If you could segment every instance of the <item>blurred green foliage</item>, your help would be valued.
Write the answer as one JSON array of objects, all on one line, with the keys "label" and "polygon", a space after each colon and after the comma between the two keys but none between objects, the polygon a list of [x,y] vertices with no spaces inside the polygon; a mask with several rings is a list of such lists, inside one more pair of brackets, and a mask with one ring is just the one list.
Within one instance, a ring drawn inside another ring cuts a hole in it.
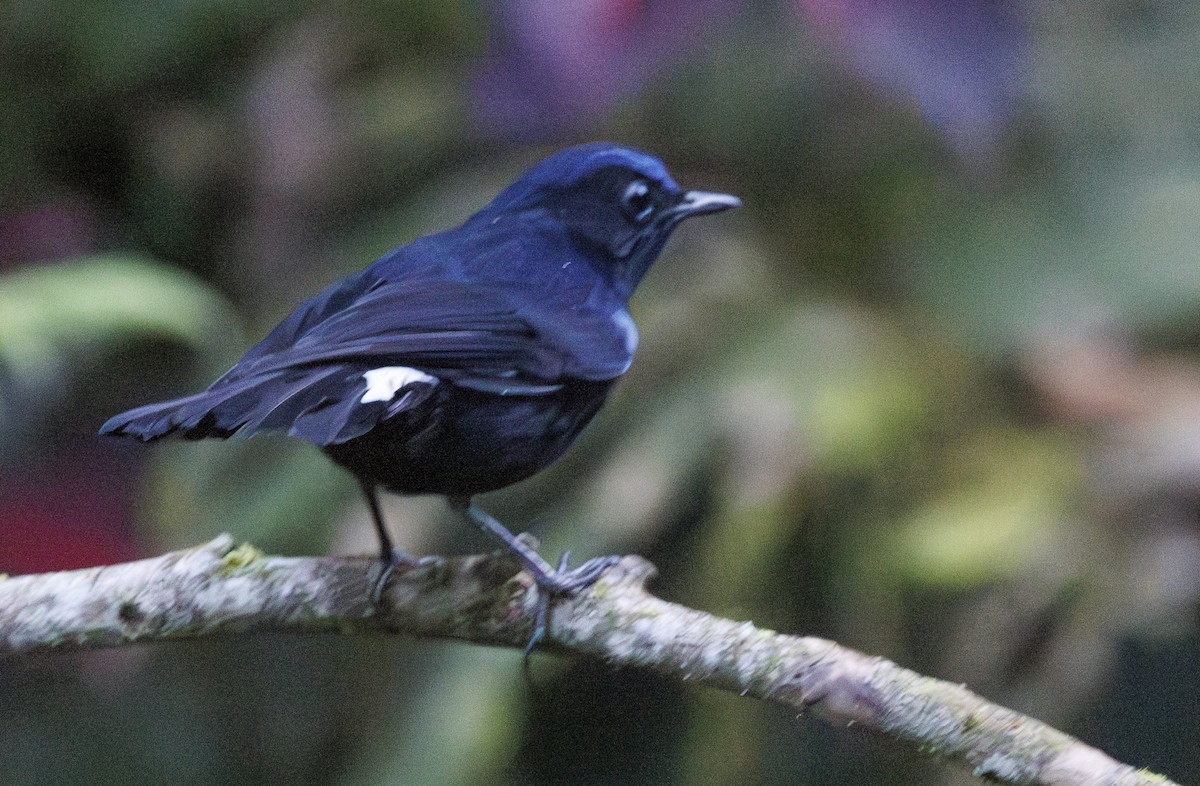
[{"label": "blurred green foliage", "polygon": [[[118,410],[203,386],[304,296],[412,237],[459,222],[547,149],[583,139],[612,138],[660,153],[681,183],[740,194],[746,209],[683,229],[634,298],[643,343],[633,370],[578,446],[552,470],[486,500],[500,519],[539,535],[547,553],[641,552],[660,566],[662,595],[782,630],[826,636],[971,687],[1183,782],[1200,776],[1199,463],[1200,315],[1200,73],[1193,52],[1200,10],[1182,1],[1029,6],[1023,92],[996,145],[965,154],[907,100],[855,74],[788,4],[731,4],[703,42],[659,59],[650,75],[571,133],[486,136],[471,89],[502,19],[496,5],[421,0],[353,6],[192,0],[165,4],[9,2],[0,12],[0,472],[16,472],[35,457],[112,466],[146,550],[188,545],[225,529],[272,552],[371,551],[371,531],[350,479],[309,446],[282,439],[144,446],[96,441],[93,430]],[[537,657],[533,687],[521,683],[518,654],[427,642],[260,638],[4,664],[0,768],[10,783],[967,783],[969,778],[883,740],[796,719],[768,707],[594,664]],[[487,547],[433,502],[387,499],[388,515],[405,547],[422,553]]]},{"label": "blurred green foliage", "polygon": [[138,334],[160,336],[201,351],[235,340],[235,332],[229,329],[230,312],[225,303],[197,281],[145,259],[109,256],[20,270],[0,279],[0,311],[5,315],[0,327],[0,361],[17,381],[36,384],[45,375],[62,376],[68,355],[94,353]]},{"label": "blurred green foliage", "polygon": [[170,341],[209,359],[208,368],[217,367],[213,360],[226,352],[230,342],[238,339],[231,310],[225,301],[195,278],[135,255],[103,255],[46,266],[21,269],[0,277],[0,360],[7,383],[0,391],[0,458],[23,441],[37,441],[47,418],[52,418],[57,408],[70,406],[74,386],[85,368],[94,372],[115,347],[143,337]]}]

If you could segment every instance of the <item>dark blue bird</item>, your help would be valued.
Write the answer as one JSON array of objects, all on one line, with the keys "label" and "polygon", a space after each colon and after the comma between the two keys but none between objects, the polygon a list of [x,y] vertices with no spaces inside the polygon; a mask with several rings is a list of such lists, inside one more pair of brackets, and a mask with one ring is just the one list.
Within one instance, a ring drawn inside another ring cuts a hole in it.
[{"label": "dark blue bird", "polygon": [[149,441],[171,435],[192,439],[281,431],[311,441],[357,477],[367,498],[387,565],[377,589],[404,554],[393,549],[379,510],[376,489],[445,495],[455,510],[505,542],[548,595],[572,593],[593,583],[614,558],[598,558],[568,572],[564,559],[557,570],[470,500],[472,496],[523,480],[558,459],[600,408],[616,380],[629,368],[639,336],[626,306],[630,295],[681,220],[738,206],[735,196],[681,190],[656,157],[626,147],[597,143],[565,149],[538,163],[460,227],[420,238],[332,285],[302,304],[202,393],[126,411],[105,423],[100,432]]}]

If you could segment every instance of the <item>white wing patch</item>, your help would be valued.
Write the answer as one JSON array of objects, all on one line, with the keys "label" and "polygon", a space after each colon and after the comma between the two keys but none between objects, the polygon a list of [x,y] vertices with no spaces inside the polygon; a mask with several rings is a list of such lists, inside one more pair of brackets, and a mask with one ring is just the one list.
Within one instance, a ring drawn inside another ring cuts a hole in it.
[{"label": "white wing patch", "polygon": [[378,368],[366,371],[363,375],[368,387],[360,402],[364,404],[377,401],[387,402],[392,400],[400,389],[415,383],[437,384],[437,378],[416,369],[400,366]]}]

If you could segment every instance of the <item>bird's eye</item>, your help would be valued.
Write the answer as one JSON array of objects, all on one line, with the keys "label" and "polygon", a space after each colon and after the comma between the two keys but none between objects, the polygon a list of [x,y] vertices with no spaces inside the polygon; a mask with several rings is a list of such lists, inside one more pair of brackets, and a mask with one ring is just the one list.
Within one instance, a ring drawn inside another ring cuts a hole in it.
[{"label": "bird's eye", "polygon": [[654,210],[649,186],[644,180],[635,180],[627,186],[622,197],[622,204],[633,218],[640,222],[646,220]]}]

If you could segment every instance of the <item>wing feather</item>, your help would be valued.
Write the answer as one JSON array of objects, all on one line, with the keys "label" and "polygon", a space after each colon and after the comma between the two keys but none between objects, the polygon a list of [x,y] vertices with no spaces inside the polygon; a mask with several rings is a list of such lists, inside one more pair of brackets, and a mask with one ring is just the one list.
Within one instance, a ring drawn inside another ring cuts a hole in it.
[{"label": "wing feather", "polygon": [[[148,440],[171,434],[194,438],[283,429],[322,445],[337,444],[362,434],[381,421],[427,400],[435,386],[443,383],[501,395],[545,395],[560,390],[569,379],[603,380],[618,377],[629,365],[633,348],[612,320],[612,311],[577,303],[564,319],[561,302],[538,300],[527,288],[495,282],[469,283],[440,277],[387,281],[372,268],[336,283],[300,306],[205,392],[129,411],[110,420],[101,430]],[[374,368],[404,365],[437,379],[433,384],[413,384],[397,390],[390,401],[361,401],[368,386],[363,375]]]}]

